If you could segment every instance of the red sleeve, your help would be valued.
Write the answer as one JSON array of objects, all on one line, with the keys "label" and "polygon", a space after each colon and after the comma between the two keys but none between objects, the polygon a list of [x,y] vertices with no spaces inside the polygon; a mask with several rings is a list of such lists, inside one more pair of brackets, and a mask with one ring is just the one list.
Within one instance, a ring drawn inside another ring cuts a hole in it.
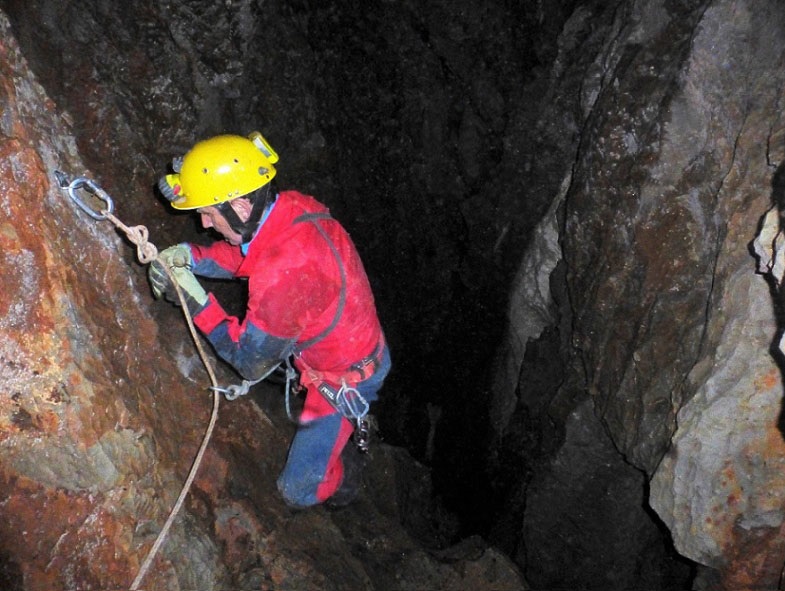
[{"label": "red sleeve", "polygon": [[207,305],[193,318],[195,325],[205,334],[211,333],[221,322],[226,321],[230,323],[230,325],[237,326],[239,323],[237,319],[228,315],[211,292],[208,296],[209,300]]},{"label": "red sleeve", "polygon": [[[234,275],[243,261],[243,256],[239,247],[231,245],[224,241],[217,241],[208,246],[204,246],[193,244],[189,244],[194,260],[195,266],[208,269],[211,263]],[[209,273],[202,273],[208,275],[214,275]]]}]

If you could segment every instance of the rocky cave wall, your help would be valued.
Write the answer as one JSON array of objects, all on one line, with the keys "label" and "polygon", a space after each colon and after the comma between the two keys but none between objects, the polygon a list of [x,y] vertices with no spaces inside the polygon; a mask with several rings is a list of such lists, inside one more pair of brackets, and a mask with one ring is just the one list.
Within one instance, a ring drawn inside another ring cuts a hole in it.
[{"label": "rocky cave wall", "polygon": [[[326,200],[354,235],[366,261],[396,360],[380,418],[385,435],[433,465],[438,495],[463,514],[463,531],[479,531],[514,560],[535,588],[662,589],[777,588],[783,564],[782,375],[771,346],[783,330],[776,281],[757,272],[749,246],[775,195],[773,181],[785,151],[781,109],[785,10],[777,2],[744,0],[508,3],[318,3],[73,3],[4,1],[13,25],[3,24],[5,179],[4,281],[17,293],[4,318],[4,380],[14,388],[4,400],[3,576],[18,588],[126,585],[178,490],[209,411],[177,311],[152,305],[132,250],[112,232],[75,213],[52,183],[51,168],[92,171],[119,200],[119,215],[147,223],[157,242],[183,239],[183,219],[168,215],[149,189],[166,161],[198,136],[258,126],[283,156],[281,178]],[[226,404],[206,469],[156,573],[156,584],[359,588],[523,584],[504,557],[478,538],[445,550],[460,531],[429,497],[428,475],[402,451],[382,445],[362,509],[336,520],[322,511],[291,516],[271,490],[290,430],[270,396],[261,394],[247,407]]]},{"label": "rocky cave wall", "polygon": [[[583,39],[582,83],[575,120],[581,131],[564,168],[564,186],[525,257],[510,310],[511,327],[500,355],[496,411],[500,442],[497,462],[503,467],[528,460],[528,471],[507,485],[507,498],[524,527],[516,536],[500,523],[494,539],[516,554],[532,585],[546,587],[567,581],[578,586],[587,574],[610,588],[631,588],[648,574],[637,558],[645,555],[661,561],[659,584],[683,589],[690,566],[659,552],[655,522],[665,525],[679,554],[694,562],[694,589],[781,589],[783,502],[782,364],[774,346],[782,332],[781,299],[758,269],[750,248],[765,215],[776,201],[777,174],[785,152],[782,115],[785,14],[779,2],[715,2],[635,2],[615,5],[613,11],[578,9],[564,29],[573,29],[569,40]],[[567,555],[581,567],[552,575]],[[778,220],[765,243],[770,251]]]},{"label": "rocky cave wall", "polygon": [[[523,247],[563,176],[563,145],[572,141],[561,129],[537,123],[546,107],[540,95],[556,50],[556,37],[574,2],[550,2],[528,8],[514,3],[411,2],[362,4],[354,2],[136,2],[120,6],[99,0],[65,5],[57,1],[5,1],[16,35],[40,82],[73,119],[76,142],[87,163],[110,191],[125,195],[130,185],[145,194],[173,155],[182,153],[197,138],[229,130],[243,132],[258,126],[280,154],[279,182],[319,196],[351,232],[367,266],[389,342],[398,353],[379,414],[387,441],[410,448],[418,457],[440,467],[437,479],[445,500],[468,518],[467,531],[478,531],[487,519],[488,478],[483,475],[487,452],[491,360],[504,322],[509,279],[517,268]],[[117,208],[140,214],[161,243],[183,240],[183,224],[155,200],[134,200]],[[166,323],[180,320],[162,310],[151,311]],[[528,195],[519,197],[522,178]]]},{"label": "rocky cave wall", "polygon": [[[4,393],[0,402],[0,586],[8,590],[120,589],[129,587],[179,493],[209,419],[211,394],[178,311],[154,304],[130,244],[107,222],[96,222],[77,209],[55,182],[54,169],[94,177],[116,197],[118,216],[131,225],[147,220],[154,243],[168,235],[155,221],[156,204],[151,193],[153,174],[141,147],[155,141],[155,136],[133,133],[135,112],[113,93],[108,78],[61,65],[74,55],[30,51],[32,57],[48,56],[60,82],[70,86],[73,111],[64,108],[49,96],[31,69],[5,13],[0,11],[0,197],[5,221],[0,232],[4,302],[2,306],[0,364]],[[279,391],[273,385],[238,403],[221,406],[218,424],[192,489],[142,586],[147,589],[375,589],[470,588],[519,589],[526,586],[508,558],[475,537],[451,547],[455,535],[448,519],[434,523],[428,472],[401,450],[377,443],[366,479],[368,492],[355,506],[332,514],[321,508],[297,513],[285,507],[274,489],[292,429],[282,412]],[[54,6],[36,13],[61,27]],[[222,381],[234,379],[224,366],[216,366]],[[107,54],[89,54],[99,61]]]}]

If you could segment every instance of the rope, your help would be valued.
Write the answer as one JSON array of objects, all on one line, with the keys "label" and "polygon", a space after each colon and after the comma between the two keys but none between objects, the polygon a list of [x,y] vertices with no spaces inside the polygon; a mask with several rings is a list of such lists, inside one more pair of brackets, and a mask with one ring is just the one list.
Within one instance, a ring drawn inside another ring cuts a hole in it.
[{"label": "rope", "polygon": [[[216,377],[209,359],[200,339],[185,301],[185,297],[179,285],[168,266],[163,265],[168,276],[175,288],[194,343],[212,383],[213,397],[213,407],[209,424],[193,464],[176,502],[130,587],[130,591],[137,591],[163,542],[187,495],[201,463],[216,423],[218,415],[220,396]],[[147,228],[142,225],[131,227],[127,226],[110,212],[106,211],[102,214],[117,227],[125,233],[128,238],[137,248],[137,257],[142,264],[150,263],[158,258],[158,250],[155,245],[148,241],[149,233]]]},{"label": "rope", "polygon": [[[148,229],[142,225],[131,227],[126,225],[110,212],[106,211],[102,214],[119,229],[123,231],[131,242],[137,247],[137,257],[141,264],[149,264],[158,257],[158,250],[155,245],[148,241],[149,233]],[[176,281],[172,282],[177,285]],[[169,273],[169,268],[166,272]]]}]

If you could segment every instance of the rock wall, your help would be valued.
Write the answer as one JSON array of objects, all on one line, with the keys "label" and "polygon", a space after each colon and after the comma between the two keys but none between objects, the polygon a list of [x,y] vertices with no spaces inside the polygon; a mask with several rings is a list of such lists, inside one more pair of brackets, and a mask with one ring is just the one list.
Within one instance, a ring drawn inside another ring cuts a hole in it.
[{"label": "rock wall", "polygon": [[[4,12],[0,11],[0,207],[4,213],[0,229],[0,281],[4,285],[0,317],[0,374],[3,386],[0,414],[0,586],[9,590],[124,589],[130,585],[176,499],[208,423],[212,395],[177,311],[159,312],[149,293],[142,266],[132,261],[132,247],[107,221],[94,221],[77,208],[55,182],[54,169],[102,180],[88,168],[75,139],[73,117],[48,96],[29,69]],[[222,405],[217,426],[196,480],[142,587],[160,589],[319,589],[526,588],[510,560],[478,539],[450,548],[451,529],[430,522],[428,474],[403,451],[378,444],[367,490],[357,507],[330,514],[323,508],[295,513],[283,505],[275,490],[275,479],[282,466],[292,428],[281,413],[280,392],[273,385],[244,400]],[[148,183],[130,175],[127,183],[114,182],[112,191],[124,221],[133,226],[152,197]],[[128,144],[123,165],[132,167],[138,156]],[[234,379],[225,367],[216,366],[222,380]],[[417,542],[407,531],[416,531],[429,545]]]},{"label": "rock wall", "polygon": [[780,329],[776,312],[778,304],[756,269],[749,245],[775,197],[773,181],[784,158],[782,104],[785,12],[779,4],[716,3],[705,11],[684,76],[687,83],[678,98],[670,124],[679,123],[680,131],[712,138],[702,150],[681,150],[681,163],[712,158],[716,172],[705,176],[715,182],[704,184],[703,212],[714,214],[719,232],[705,232],[707,215],[694,218],[699,224],[693,231],[704,245],[711,274],[704,273],[706,286],[704,327],[693,339],[696,354],[677,399],[676,429],[666,455],[652,476],[651,503],[669,526],[679,552],[715,569],[724,589],[776,587],[780,582],[785,553],[781,538],[785,493],[781,469],[785,451],[781,421],[782,371],[771,351]]},{"label": "rock wall", "polygon": [[[84,170],[67,123],[30,74],[3,15],[2,24],[3,154],[2,158],[3,256],[4,303],[2,326],[4,395],[2,399],[2,541],[5,585],[14,589],[61,588],[89,585],[105,588],[129,583],[129,573],[139,566],[139,556],[172,500],[176,485],[198,439],[198,426],[209,411],[181,378],[173,361],[155,362],[162,352],[156,344],[158,328],[140,307],[141,294],[120,254],[126,247],[114,232],[77,213],[54,183],[53,169]],[[161,572],[172,574],[176,568],[170,560]],[[181,445],[174,443],[175,432],[183,433]],[[182,527],[172,538],[185,541]],[[178,396],[184,406],[172,402]]]},{"label": "rock wall", "polygon": [[[518,559],[532,582],[575,581],[590,572],[607,581],[605,588],[628,588],[639,572],[634,556],[611,574],[602,566],[603,553],[588,546],[606,548],[621,538],[644,554],[656,538],[653,525],[661,519],[680,554],[697,564],[696,589],[778,589],[785,555],[782,543],[783,501],[782,363],[772,348],[782,331],[779,294],[757,270],[750,245],[776,196],[775,174],[785,155],[782,115],[785,10],[778,2],[619,2],[612,11],[578,9],[562,34],[565,43],[581,38],[588,65],[582,76],[580,134],[564,171],[569,180],[560,217],[561,262],[553,261],[553,238],[545,234],[531,246],[526,261],[544,261],[551,288],[541,306],[524,296],[544,281],[534,273],[511,305],[511,317],[518,315],[502,360],[511,376],[520,367],[520,381],[498,391],[508,421],[501,431],[502,453],[523,440],[530,454],[520,458],[532,471],[507,498],[525,497],[524,531],[517,543]],[[624,511],[614,516],[613,508],[637,502],[657,511],[645,536]],[[660,588],[682,588],[689,567],[673,557],[660,557],[673,566],[672,579],[659,579]],[[592,558],[591,565],[550,578],[566,552]],[[561,367],[560,384],[544,389],[532,371]],[[627,465],[603,477],[615,460],[605,456],[609,441]],[[562,543],[549,555],[543,531],[563,531]],[[560,353],[548,365],[539,357],[551,341]],[[599,533],[585,507],[602,516],[606,528]],[[768,251],[779,221],[775,214],[770,218]],[[558,512],[546,512],[553,496],[563,499]],[[551,81],[557,95],[561,73],[555,69]],[[523,335],[529,347],[512,346]],[[595,436],[585,435],[595,420]],[[560,527],[567,513],[570,527]]]},{"label": "rock wall", "polygon": [[[5,1],[14,29],[3,20],[2,92],[3,279],[13,289],[0,323],[2,372],[9,394],[2,401],[2,573],[11,589],[123,585],[130,579],[178,490],[210,412],[201,372],[175,310],[151,305],[142,270],[124,239],[75,211],[52,182],[51,169],[98,170],[127,222],[149,221],[153,238],[165,244],[182,238],[182,229],[149,194],[167,159],[204,133],[260,126],[286,157],[282,175],[330,202],[361,244],[398,359],[386,402],[386,432],[440,467],[437,492],[463,508],[471,530],[485,529],[539,587],[685,589],[711,589],[777,588],[783,564],[782,361],[776,347],[783,331],[777,209],[784,201],[777,175],[785,154],[781,109],[785,9],[773,0],[729,0],[507,3],[384,3],[359,11],[347,4],[316,2],[69,3]],[[382,447],[372,502],[339,520],[323,512],[292,515],[278,503],[272,487],[290,428],[264,395],[251,406],[226,405],[204,471],[156,571],[155,584],[373,588],[377,586],[523,585],[507,562],[477,539],[438,553],[425,553],[396,523],[441,548],[457,534],[453,522],[402,474],[428,478],[398,450]],[[755,261],[748,245],[763,224]],[[29,73],[14,35],[37,72]]]}]

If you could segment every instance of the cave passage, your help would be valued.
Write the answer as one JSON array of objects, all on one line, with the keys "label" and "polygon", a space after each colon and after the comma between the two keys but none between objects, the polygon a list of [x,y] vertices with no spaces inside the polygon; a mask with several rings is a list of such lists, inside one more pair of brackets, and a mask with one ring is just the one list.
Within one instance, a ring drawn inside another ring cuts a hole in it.
[{"label": "cave passage", "polygon": [[[760,491],[777,477],[750,457],[779,458],[781,436],[770,433],[765,411],[779,404],[769,356],[770,294],[750,279],[748,235],[772,197],[766,191],[782,140],[778,71],[783,10],[769,1],[759,13],[747,2],[601,2],[588,0],[376,2],[142,0],[126,3],[1,0],[26,61],[68,124],[85,165],[117,199],[120,218],[146,223],[159,245],[210,239],[194,223],[169,212],[152,187],[174,157],[211,134],[261,131],[280,156],[277,185],[315,195],[350,232],[366,267],[394,363],[375,412],[390,471],[402,523],[434,554],[481,539],[510,559],[535,589],[679,589],[744,579],[770,582],[783,553],[771,534],[781,520]],[[285,444],[262,452],[257,441],[238,452],[225,434],[226,466],[215,459],[215,475],[256,461],[272,474]],[[239,474],[232,487],[254,500],[257,515],[237,500],[224,523],[254,522],[267,499]],[[243,286],[214,284],[220,299],[241,314]],[[212,493],[201,491],[193,510],[207,524]],[[255,412],[282,413],[266,392],[254,399]],[[149,313],[162,328],[180,319],[150,304]],[[173,332],[159,338],[189,366]],[[146,286],[146,277],[127,254],[133,280]],[[243,578],[263,577],[260,566],[243,564]],[[17,411],[24,428],[37,428],[40,420]],[[389,485],[388,474],[373,473],[369,479]],[[11,560],[0,579],[16,576]]]}]

